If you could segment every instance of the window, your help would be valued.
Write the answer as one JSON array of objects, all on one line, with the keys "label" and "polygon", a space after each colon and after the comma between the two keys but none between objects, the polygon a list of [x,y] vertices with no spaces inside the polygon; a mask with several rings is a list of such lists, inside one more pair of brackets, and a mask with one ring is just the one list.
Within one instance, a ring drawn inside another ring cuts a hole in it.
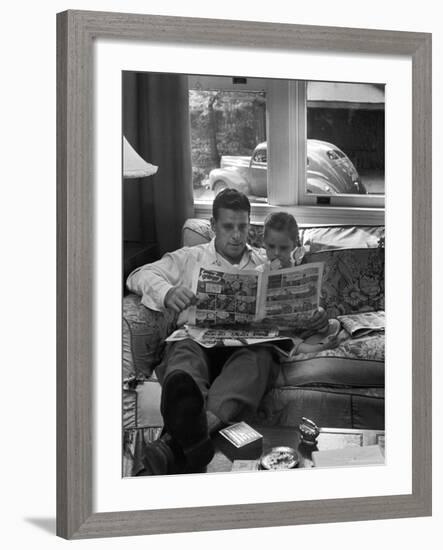
[{"label": "window", "polygon": [[[267,199],[267,180],[266,167],[261,173],[256,163],[266,163],[266,146],[256,149],[257,144],[266,143],[266,97],[261,80],[255,80],[251,90],[251,79],[249,79],[249,89],[243,84],[232,84],[232,78],[189,77],[189,95],[194,199],[212,201],[216,193],[227,187],[232,186],[235,178],[242,191],[248,194],[253,202]],[[251,172],[254,177],[253,182],[249,176]],[[237,175],[242,174],[242,182]],[[232,165],[234,172],[229,170]]]},{"label": "window", "polygon": [[309,81],[307,85],[307,129],[308,147],[312,139],[335,144],[335,148],[323,149],[337,174],[348,173],[355,167],[354,187],[343,191],[347,194],[355,194],[366,193],[372,195],[384,195],[384,137],[385,133],[384,100],[384,85],[373,84],[319,82]]},{"label": "window", "polygon": [[[330,221],[332,210],[327,206],[342,207],[342,214],[351,207],[371,210],[378,223],[383,223],[384,191],[384,85],[266,79],[199,76],[189,76],[189,85],[194,197],[197,207],[203,208],[205,201],[212,203],[213,198],[222,188],[233,187],[246,193],[253,204],[266,213],[273,206],[282,206],[300,216],[312,216],[308,221]],[[351,222],[362,221],[361,213]]]}]

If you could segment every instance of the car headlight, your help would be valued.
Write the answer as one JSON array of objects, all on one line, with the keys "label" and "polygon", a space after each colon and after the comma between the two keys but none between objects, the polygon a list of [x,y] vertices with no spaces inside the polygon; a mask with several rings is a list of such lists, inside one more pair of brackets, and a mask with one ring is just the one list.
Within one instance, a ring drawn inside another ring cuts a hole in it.
[{"label": "car headlight", "polygon": [[340,158],[336,151],[332,150],[328,150],[326,153],[326,154],[330,160],[338,160]]}]

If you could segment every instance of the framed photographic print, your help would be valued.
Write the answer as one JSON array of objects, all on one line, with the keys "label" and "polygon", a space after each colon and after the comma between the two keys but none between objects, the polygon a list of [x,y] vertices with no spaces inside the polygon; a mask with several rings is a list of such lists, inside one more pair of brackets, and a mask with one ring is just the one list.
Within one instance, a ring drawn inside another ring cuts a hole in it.
[{"label": "framed photographic print", "polygon": [[[80,11],[58,13],[57,106],[58,206],[57,533],[66,538],[162,533],[418,516],[431,514],[431,42],[429,34]],[[279,366],[254,395],[255,413],[224,418],[205,416],[213,453],[200,469],[163,469],[149,459],[151,446],[164,439],[164,420],[168,415],[162,366],[172,362],[170,349],[207,329],[204,352],[222,371],[259,336],[239,330],[259,311],[257,271],[233,273],[222,261],[195,281],[195,325],[180,318],[187,302],[176,308],[145,274],[153,261],[173,289],[187,270],[169,254],[183,245],[216,254],[241,267],[245,249],[255,268],[271,258],[271,245],[263,240],[263,223],[277,210],[296,217],[299,233],[287,233],[294,249],[291,266],[266,279],[266,319],[276,313],[290,315],[319,304],[313,279],[322,281],[321,304],[329,318],[328,333],[280,343]],[[226,188],[240,192],[250,206],[250,219],[231,242],[222,238],[229,229],[212,210],[215,197],[223,197]],[[175,339],[164,359],[165,338]],[[271,472],[265,470],[284,461],[287,467]],[[248,245],[237,237],[244,230]],[[242,245],[239,255],[228,248]],[[224,349],[211,347],[224,339]],[[314,270],[322,264],[323,278]]]}]

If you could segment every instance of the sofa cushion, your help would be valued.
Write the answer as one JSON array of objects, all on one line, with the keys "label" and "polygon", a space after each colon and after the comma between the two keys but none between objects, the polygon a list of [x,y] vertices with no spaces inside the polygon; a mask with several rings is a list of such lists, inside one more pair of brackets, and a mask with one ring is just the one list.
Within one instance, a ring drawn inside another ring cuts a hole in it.
[{"label": "sofa cushion", "polygon": [[309,416],[318,426],[325,427],[354,428],[361,429],[384,429],[384,388],[356,388],[306,387],[284,387],[272,389],[262,400],[257,416],[257,422],[264,425],[298,426],[303,416]]},{"label": "sofa cushion", "polygon": [[124,429],[132,428],[137,425],[137,396],[135,390],[131,390],[123,389],[122,398],[122,425]]},{"label": "sofa cushion", "polygon": [[176,315],[170,311],[159,312],[148,309],[141,302],[141,297],[134,294],[129,294],[123,298],[122,356],[123,366],[123,379],[133,377],[142,378],[149,377],[155,367],[160,361],[165,339],[175,329]]},{"label": "sofa cushion", "polygon": [[[182,232],[182,242],[183,246],[192,246],[210,241],[214,236],[209,220],[196,218],[190,218],[185,221]],[[247,242],[252,246],[257,247],[262,247],[263,243],[263,225],[255,224],[251,224],[249,230]]]},{"label": "sofa cushion", "polygon": [[[307,227],[299,229],[301,245],[309,246],[312,252],[328,249],[343,248],[375,248],[384,242],[385,231],[384,226],[323,226],[319,227]],[[188,218],[185,223],[182,232],[182,240],[184,246],[192,246],[207,242],[213,238],[214,234],[210,226],[209,220],[197,218]],[[249,230],[248,241],[249,244],[258,248],[263,247],[263,224],[256,223],[252,223]]]},{"label": "sofa cushion", "polygon": [[135,388],[130,390],[124,388],[122,398],[123,420],[123,429],[159,426],[163,426],[163,420],[160,411],[161,387],[154,373],[149,379],[138,382]]},{"label": "sofa cushion", "polygon": [[209,220],[196,218],[190,218],[185,221],[183,226],[182,233],[182,242],[183,246],[193,246],[204,243],[209,241],[213,238],[214,234],[211,228]]},{"label": "sofa cushion", "polygon": [[307,262],[321,262],[325,263],[321,298],[321,304],[332,318],[342,315],[360,312],[384,310],[384,248],[366,248],[364,249],[346,249],[328,250],[309,254],[305,257]]},{"label": "sofa cushion", "polygon": [[308,359],[304,359],[283,363],[275,385],[276,387],[291,386],[317,386],[340,387],[384,387],[384,362],[340,357],[317,357],[319,356]]},{"label": "sofa cushion", "polygon": [[316,252],[327,249],[355,248],[377,248],[384,239],[385,234],[385,230],[384,226],[332,226],[330,227],[321,227],[305,228],[303,232],[303,245],[308,246],[312,252]]},{"label": "sofa cushion", "polygon": [[154,374],[150,379],[145,381],[137,386],[137,407],[136,411],[137,417],[137,427],[142,427],[163,426],[163,419],[160,412],[161,394],[161,386]]}]

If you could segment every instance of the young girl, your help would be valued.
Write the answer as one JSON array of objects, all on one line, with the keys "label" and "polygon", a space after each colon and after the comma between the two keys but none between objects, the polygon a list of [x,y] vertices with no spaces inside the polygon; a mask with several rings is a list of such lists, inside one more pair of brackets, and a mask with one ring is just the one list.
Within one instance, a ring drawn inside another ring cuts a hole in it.
[{"label": "young girl", "polygon": [[[264,225],[264,246],[271,269],[278,269],[290,267],[301,264],[306,251],[300,244],[298,228],[297,222],[293,216],[285,212],[277,212],[269,215],[266,219]],[[297,349],[297,353],[310,353],[332,348],[337,347],[338,343],[337,335],[340,329],[340,324],[338,320],[332,318],[323,330],[312,333],[312,331],[306,331],[296,336],[301,340]]]}]

